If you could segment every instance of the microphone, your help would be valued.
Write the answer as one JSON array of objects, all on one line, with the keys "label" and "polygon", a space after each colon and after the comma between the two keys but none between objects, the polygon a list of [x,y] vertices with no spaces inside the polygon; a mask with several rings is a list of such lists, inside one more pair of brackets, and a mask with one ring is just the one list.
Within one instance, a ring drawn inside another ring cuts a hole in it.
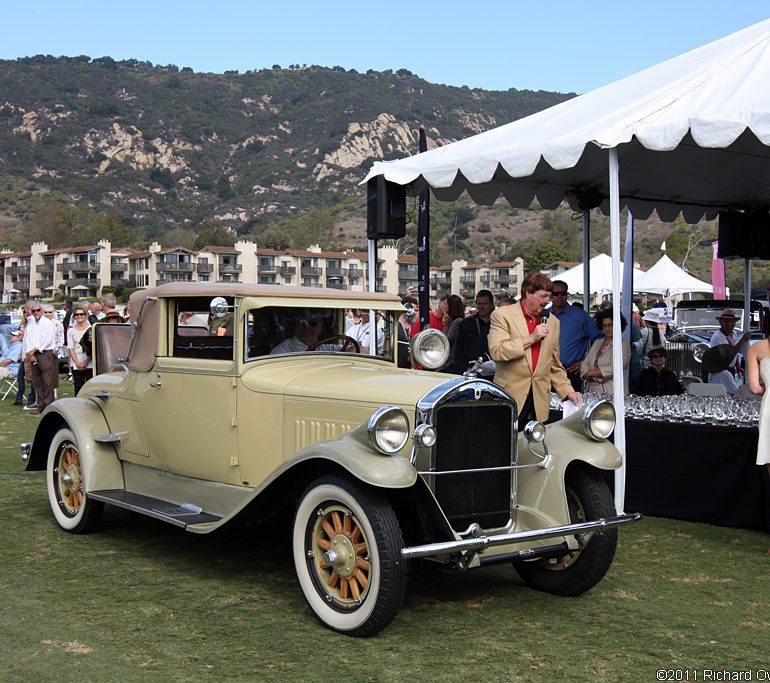
[{"label": "microphone", "polygon": [[541,318],[541,324],[547,324],[548,319],[550,314],[549,310],[545,309],[542,311]]}]

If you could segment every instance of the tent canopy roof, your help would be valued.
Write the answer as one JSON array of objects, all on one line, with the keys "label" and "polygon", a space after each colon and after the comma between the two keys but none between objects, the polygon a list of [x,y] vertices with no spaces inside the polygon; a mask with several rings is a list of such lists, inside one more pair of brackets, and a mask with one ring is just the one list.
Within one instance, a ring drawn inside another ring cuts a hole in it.
[{"label": "tent canopy roof", "polygon": [[[589,284],[590,294],[606,294],[612,292],[612,258],[606,254],[599,254],[589,260],[590,280]],[[582,294],[584,286],[583,278],[584,268],[583,263],[552,277],[552,280],[567,282],[568,292],[572,294]],[[642,271],[634,268],[634,280],[643,275]],[[620,272],[622,277],[624,264],[620,263]]]},{"label": "tent canopy roof", "polygon": [[609,212],[608,148],[618,148],[621,200],[637,218],[645,218],[655,209],[662,220],[673,220],[681,211],[690,223],[724,208],[770,208],[770,88],[770,19],[750,27],[621,80],[490,131],[403,160],[375,162],[366,179],[380,175],[397,184],[409,185],[415,194],[429,185],[440,200],[455,200],[465,189],[476,202],[490,204],[502,194],[513,206],[526,207],[536,198],[543,208],[553,209],[565,198],[574,210],[600,205],[605,214]]},{"label": "tent canopy roof", "polygon": [[675,264],[666,254],[647,271],[634,280],[634,291],[668,295],[700,292],[713,293],[712,285],[697,279]]}]

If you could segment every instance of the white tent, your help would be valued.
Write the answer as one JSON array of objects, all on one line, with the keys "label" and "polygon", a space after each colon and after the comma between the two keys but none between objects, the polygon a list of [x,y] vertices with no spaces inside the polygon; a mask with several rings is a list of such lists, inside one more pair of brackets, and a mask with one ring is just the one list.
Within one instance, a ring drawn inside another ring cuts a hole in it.
[{"label": "white tent", "polygon": [[634,291],[660,294],[666,296],[678,295],[696,292],[713,293],[713,288],[711,284],[701,281],[689,274],[674,263],[667,255],[663,255],[660,260],[656,263],[646,272],[634,278]]},{"label": "white tent", "polygon": [[[721,209],[768,209],[770,203],[770,90],[765,86],[770,78],[770,19],[621,80],[502,127],[401,160],[375,163],[366,179],[379,175],[417,192],[429,185],[437,199],[454,199],[465,189],[476,202],[491,203],[502,193],[513,206],[528,207],[536,196],[542,208],[554,208],[565,198],[575,210],[599,206],[610,216],[613,269],[613,300],[620,301],[620,219],[621,201],[638,219],[648,216],[654,208],[663,220],[673,220],[681,210],[688,222],[715,215]],[[622,384],[617,382],[613,399],[619,416],[614,443],[625,453]],[[616,476],[615,499],[617,508],[622,510],[625,484],[623,467]],[[620,335],[614,337],[613,358],[614,367],[623,367]],[[615,328],[620,328],[620,307],[613,308]]]},{"label": "white tent", "polygon": [[[590,283],[589,281],[590,294],[607,294],[612,292],[612,258],[606,254],[600,254],[590,259],[589,264]],[[552,279],[567,282],[569,294],[582,294],[584,287],[584,266],[582,263],[557,275]],[[643,271],[634,268],[634,279],[644,276]],[[623,273],[623,263],[620,263],[621,278]]]}]

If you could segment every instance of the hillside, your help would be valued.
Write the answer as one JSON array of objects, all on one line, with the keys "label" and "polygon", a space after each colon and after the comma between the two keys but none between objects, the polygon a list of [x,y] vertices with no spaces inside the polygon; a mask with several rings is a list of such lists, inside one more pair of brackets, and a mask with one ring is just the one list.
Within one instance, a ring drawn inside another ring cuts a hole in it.
[{"label": "hillside", "polygon": [[[395,158],[416,153],[419,127],[425,127],[431,145],[441,145],[491,128],[561,102],[573,94],[511,90],[498,92],[431,84],[405,70],[361,73],[344,69],[294,65],[244,73],[209,74],[133,60],[120,61],[104,58],[38,56],[0,63],[0,247],[21,249],[40,239],[54,246],[89,243],[106,236],[117,244],[142,246],[154,238],[167,245],[232,244],[236,236],[247,235],[262,246],[303,248],[316,242],[326,249],[364,245],[364,196],[358,184],[373,160]],[[579,260],[579,225],[564,208],[553,212],[513,209],[502,201],[490,208],[476,206],[463,197],[453,204],[432,203],[432,262],[441,263],[460,256],[470,261],[523,255],[534,267],[550,260]],[[660,243],[667,238],[680,263],[686,247],[688,228],[650,220],[639,226],[636,259],[648,267],[658,258]],[[596,215],[592,232],[592,252],[609,250],[607,218]],[[707,277],[708,255],[704,241],[687,261],[697,275]],[[400,247],[413,252],[414,224]]]}]

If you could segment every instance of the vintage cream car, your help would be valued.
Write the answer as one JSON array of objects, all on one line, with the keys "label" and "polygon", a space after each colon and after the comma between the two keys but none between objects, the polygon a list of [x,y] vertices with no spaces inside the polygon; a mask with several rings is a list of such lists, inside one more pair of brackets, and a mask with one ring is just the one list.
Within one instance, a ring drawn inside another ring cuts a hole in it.
[{"label": "vintage cream car", "polygon": [[[396,296],[282,286],[178,283],[136,292],[131,299],[131,325],[97,325],[93,336],[98,373],[76,397],[55,401],[42,415],[33,442],[21,446],[28,470],[47,470],[48,496],[55,519],[64,530],[80,534],[96,528],[106,504],[127,508],[196,533],[208,533],[235,519],[257,521],[267,510],[291,520],[294,560],[299,584],[312,611],[329,628],[354,636],[371,636],[393,621],[403,599],[409,562],[421,557],[460,570],[508,561],[531,587],[562,595],[578,595],[595,585],[609,569],[615,552],[618,525],[640,518],[636,515],[617,515],[601,471],[619,467],[619,453],[608,440],[616,418],[611,403],[600,401],[547,428],[534,421],[519,435],[516,402],[501,388],[483,379],[396,367],[397,324],[404,310]],[[413,359],[425,369],[443,365],[448,343],[441,333],[429,329],[411,340]],[[351,327],[345,311],[360,309],[371,322]]]}]

